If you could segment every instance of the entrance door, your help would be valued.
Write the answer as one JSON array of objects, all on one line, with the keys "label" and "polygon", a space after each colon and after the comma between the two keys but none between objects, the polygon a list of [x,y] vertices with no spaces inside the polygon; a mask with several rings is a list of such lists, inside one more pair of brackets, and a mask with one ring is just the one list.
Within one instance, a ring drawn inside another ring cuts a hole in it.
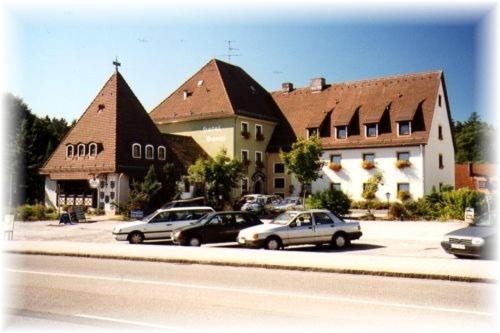
[{"label": "entrance door", "polygon": [[254,187],[254,193],[257,194],[262,194],[262,182],[263,181],[259,180],[255,182]]}]

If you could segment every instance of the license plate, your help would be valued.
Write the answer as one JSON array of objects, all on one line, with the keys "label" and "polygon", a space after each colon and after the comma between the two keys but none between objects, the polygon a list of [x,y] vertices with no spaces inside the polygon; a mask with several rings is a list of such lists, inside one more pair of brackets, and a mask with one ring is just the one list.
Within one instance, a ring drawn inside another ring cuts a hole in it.
[{"label": "license plate", "polygon": [[239,238],[238,241],[238,243],[243,244],[245,244],[245,239],[241,238]]},{"label": "license plate", "polygon": [[466,248],[465,245],[461,244],[451,244],[451,248],[458,249],[466,250],[464,249]]}]

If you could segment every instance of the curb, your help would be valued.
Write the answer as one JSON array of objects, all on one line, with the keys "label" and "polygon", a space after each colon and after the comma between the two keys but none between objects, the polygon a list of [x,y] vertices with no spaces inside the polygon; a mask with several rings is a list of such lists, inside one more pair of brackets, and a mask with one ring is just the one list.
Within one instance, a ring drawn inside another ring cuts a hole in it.
[{"label": "curb", "polygon": [[250,263],[246,264],[220,260],[203,260],[162,258],[142,257],[136,257],[124,255],[113,255],[85,253],[73,253],[55,252],[39,250],[3,250],[4,253],[16,254],[35,255],[74,257],[102,259],[115,260],[123,260],[153,262],[161,262],[177,264],[194,264],[220,266],[257,268],[312,272],[336,273],[375,276],[418,279],[441,280],[458,282],[481,283],[497,283],[496,279],[455,275],[451,275],[427,273],[410,273],[379,270],[354,269],[336,268],[328,268],[266,264]]}]

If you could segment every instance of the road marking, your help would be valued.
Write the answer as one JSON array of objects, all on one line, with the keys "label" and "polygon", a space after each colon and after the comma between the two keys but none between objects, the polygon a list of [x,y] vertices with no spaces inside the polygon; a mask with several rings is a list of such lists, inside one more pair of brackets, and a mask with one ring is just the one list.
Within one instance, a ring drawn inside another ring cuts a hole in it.
[{"label": "road marking", "polygon": [[429,306],[407,304],[355,299],[333,296],[328,296],[312,295],[300,293],[274,291],[258,289],[250,289],[226,287],[221,287],[206,285],[147,280],[133,279],[76,274],[49,272],[34,271],[11,269],[5,269],[6,272],[26,274],[85,279],[89,279],[105,281],[132,283],[191,289],[200,289],[227,292],[234,292],[247,294],[269,296],[299,298],[312,300],[331,301],[370,305],[403,308],[419,310],[435,311],[444,312],[466,314],[484,316],[495,316],[495,313],[490,313],[478,311],[457,309]]},{"label": "road marking", "polygon": [[153,328],[165,329],[173,331],[186,332],[194,332],[196,331],[188,330],[183,328],[172,326],[168,326],[157,324],[150,323],[146,322],[126,320],[122,319],[108,317],[88,315],[84,314],[75,314],[74,317],[97,320],[113,322],[124,324],[128,324],[133,325],[146,327]]}]

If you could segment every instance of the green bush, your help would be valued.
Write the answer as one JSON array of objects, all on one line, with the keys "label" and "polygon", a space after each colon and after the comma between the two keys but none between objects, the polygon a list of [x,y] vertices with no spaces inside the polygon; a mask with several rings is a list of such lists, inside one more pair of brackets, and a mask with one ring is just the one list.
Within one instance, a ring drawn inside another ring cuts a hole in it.
[{"label": "green bush", "polygon": [[465,208],[470,207],[474,208],[476,210],[476,214],[482,210],[485,203],[484,194],[477,191],[466,188],[461,188],[461,189],[454,191],[441,192],[442,202],[442,207],[440,217],[446,219],[458,219],[463,220]]},{"label": "green bush", "polygon": [[58,213],[51,207],[47,208],[41,204],[30,205],[26,204],[25,205],[19,206],[16,210],[16,220],[27,221],[37,221],[58,219]]},{"label": "green bush", "polygon": [[390,219],[402,219],[406,218],[406,213],[405,208],[402,203],[394,202],[389,206],[389,209],[388,214]]},{"label": "green bush", "polygon": [[389,208],[389,204],[385,201],[375,200],[368,201],[364,200],[360,201],[352,201],[351,204],[351,209],[367,209],[369,208],[378,210],[387,209]]},{"label": "green bush", "polygon": [[316,208],[327,209],[339,215],[344,215],[348,214],[351,204],[351,200],[345,193],[341,191],[333,190],[329,189],[322,192],[316,193],[308,197],[306,201],[306,206],[309,208]]}]

